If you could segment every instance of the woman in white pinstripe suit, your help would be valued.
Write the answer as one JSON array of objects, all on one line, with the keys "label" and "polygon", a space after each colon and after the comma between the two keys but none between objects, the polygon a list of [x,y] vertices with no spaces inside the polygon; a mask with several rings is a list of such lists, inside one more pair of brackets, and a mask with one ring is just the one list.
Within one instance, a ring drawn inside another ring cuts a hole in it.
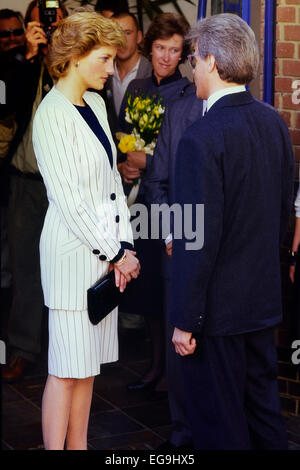
[{"label": "woman in white pinstripe suit", "polygon": [[74,15],[62,21],[53,35],[49,56],[49,70],[56,83],[38,108],[34,121],[33,142],[38,164],[46,186],[49,203],[40,242],[41,272],[45,303],[49,308],[49,334],[48,377],[43,397],[42,412],[43,437],[46,449],[63,449],[65,441],[68,449],[87,449],[87,432],[93,386],[94,376],[100,373],[100,364],[118,360],[117,308],[95,327],[89,321],[87,311],[87,289],[111,269],[115,270],[116,285],[123,291],[130,280],[138,276],[140,267],[132,246],[133,242],[128,210],[116,164],[116,151],[107,121],[104,102],[98,94],[87,91],[88,88],[101,90],[108,76],[113,73],[113,61],[118,47],[124,47],[124,37],[117,24],[97,14],[84,12]]}]

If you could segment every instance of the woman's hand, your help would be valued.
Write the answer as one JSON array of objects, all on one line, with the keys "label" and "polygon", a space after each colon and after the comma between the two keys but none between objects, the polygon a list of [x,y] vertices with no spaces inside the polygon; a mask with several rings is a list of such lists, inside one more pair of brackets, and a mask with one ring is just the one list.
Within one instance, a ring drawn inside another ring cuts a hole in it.
[{"label": "woman's hand", "polygon": [[[295,229],[294,234],[292,246],[292,248],[291,248],[293,252],[297,252],[300,245],[300,218],[298,217],[296,217]],[[289,269],[289,277],[292,283],[294,283],[295,269],[295,265],[291,265]]]},{"label": "woman's hand", "polygon": [[114,267],[115,274],[116,286],[119,287],[121,292],[123,292],[126,286],[127,282],[130,282],[132,278],[135,279],[137,278],[140,272],[140,264],[138,260],[135,256],[136,252],[127,249],[125,250],[126,256],[125,260],[120,264],[114,263],[113,267]]},{"label": "woman's hand", "polygon": [[47,45],[48,44],[44,30],[40,26],[40,25],[37,21],[33,21],[28,23],[25,35],[26,39],[26,59],[28,60],[32,58],[38,54],[39,46],[41,44]]},{"label": "woman's hand", "polygon": [[127,152],[127,161],[131,167],[133,167],[139,169],[145,169],[146,167],[146,153],[142,151],[130,151],[132,152]]},{"label": "woman's hand", "polygon": [[127,282],[125,276],[121,274],[121,273],[118,269],[114,269],[114,264],[111,263],[109,266],[109,271],[110,273],[113,269],[114,270],[115,278],[115,283],[117,287],[119,287],[120,292],[124,292],[125,288],[126,288]]},{"label": "woman's hand", "polygon": [[172,241],[170,241],[166,246],[166,252],[169,258],[173,257],[172,256]]},{"label": "woman's hand", "polygon": [[115,283],[116,285],[119,289],[121,293],[123,293],[126,287],[127,283],[126,277],[122,274],[121,273],[117,268],[114,268],[115,278]]},{"label": "woman's hand", "polygon": [[134,180],[140,178],[141,174],[141,170],[134,167],[129,164],[127,160],[123,162],[118,164],[118,169],[125,183],[127,183],[132,184]]}]

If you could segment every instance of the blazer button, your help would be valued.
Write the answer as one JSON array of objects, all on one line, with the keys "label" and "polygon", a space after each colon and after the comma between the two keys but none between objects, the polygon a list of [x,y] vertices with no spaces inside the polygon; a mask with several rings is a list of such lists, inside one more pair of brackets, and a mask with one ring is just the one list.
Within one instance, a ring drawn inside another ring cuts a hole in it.
[{"label": "blazer button", "polygon": [[100,251],[98,249],[94,249],[92,252],[93,254],[98,255],[100,254]]},{"label": "blazer button", "polygon": [[104,261],[108,258],[104,255],[100,255],[99,258],[101,261]]},{"label": "blazer button", "polygon": [[113,192],[110,196],[111,200],[115,200],[116,198],[116,194],[114,193]]},{"label": "blazer button", "polygon": [[119,222],[120,218],[118,214],[115,219],[118,224]]}]

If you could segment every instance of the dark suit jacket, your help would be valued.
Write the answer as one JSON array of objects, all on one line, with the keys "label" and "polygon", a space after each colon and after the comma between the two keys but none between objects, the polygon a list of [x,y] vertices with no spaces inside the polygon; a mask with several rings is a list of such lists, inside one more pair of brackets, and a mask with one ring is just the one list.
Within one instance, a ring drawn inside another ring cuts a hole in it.
[{"label": "dark suit jacket", "polygon": [[[140,262],[143,267],[139,278],[127,288],[128,292],[120,306],[121,311],[136,313],[142,313],[146,315],[163,315],[163,286],[158,269],[158,263],[160,263],[163,252],[162,245],[160,240],[150,238],[150,220],[147,228],[149,237],[145,239],[139,238],[135,240],[135,249]],[[187,78],[182,78],[180,72],[176,71],[172,76],[162,80],[159,85],[155,79],[151,77],[142,80],[138,79],[133,80],[129,85],[127,90],[132,96],[149,95],[160,95],[163,101],[163,105],[167,107],[173,100],[180,97],[190,85],[190,83]],[[144,184],[147,178],[148,169],[154,156],[146,155],[146,167],[141,176],[141,183],[137,197],[136,203],[145,204],[145,191]],[[127,105],[127,99],[125,96],[121,108],[120,117],[121,129],[125,132],[130,133],[133,126],[125,121],[125,109]],[[135,224],[133,215],[132,224]]]},{"label": "dark suit jacket", "polygon": [[288,129],[277,111],[253,98],[248,91],[226,96],[215,103],[206,115],[187,129],[179,144],[176,158],[175,195],[174,201],[181,205],[188,204],[204,204],[204,247],[198,250],[186,250],[185,244],[188,240],[184,237],[173,241],[170,320],[173,325],[185,331],[198,332],[208,335],[234,335],[270,327],[281,321],[282,316],[279,248],[287,228],[293,199],[294,159]]},{"label": "dark suit jacket", "polygon": [[[7,204],[9,195],[9,185],[10,173],[16,170],[10,164],[13,156],[26,131],[31,119],[33,104],[36,96],[41,70],[42,57],[37,56],[31,61],[25,60],[25,53],[26,51],[24,47],[18,47],[0,55],[0,77],[7,85],[7,106],[3,106],[0,112],[6,114],[15,113],[15,118],[17,126],[16,132],[10,144],[8,152],[5,158],[1,159],[0,186],[0,204]],[[43,76],[43,85],[48,85],[49,89],[53,84],[46,67]],[[43,96],[46,94],[43,88]]]},{"label": "dark suit jacket", "polygon": [[[186,128],[192,124],[197,119],[202,117],[203,102],[196,97],[194,84],[190,84],[181,97],[169,103],[164,118],[153,157],[145,178],[145,189],[146,201],[149,207],[153,204],[160,205],[165,204],[169,205],[174,199],[175,163],[175,158],[178,144]],[[170,260],[164,252],[163,261],[163,276],[169,278],[170,276]],[[165,219],[161,216],[160,221],[160,226],[161,232],[167,234],[168,226],[164,224]]]}]

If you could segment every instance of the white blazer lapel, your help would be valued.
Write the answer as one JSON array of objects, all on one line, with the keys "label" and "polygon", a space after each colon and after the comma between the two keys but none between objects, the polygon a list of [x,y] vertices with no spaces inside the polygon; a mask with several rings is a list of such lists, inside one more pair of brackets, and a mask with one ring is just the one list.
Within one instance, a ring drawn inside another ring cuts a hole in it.
[{"label": "white blazer lapel", "polygon": [[116,166],[116,149],[107,118],[106,109],[103,101],[103,107],[99,100],[100,97],[95,94],[97,93],[87,92],[84,95],[84,99],[91,108],[95,114],[99,121],[109,140],[111,146],[113,157],[113,165]]},{"label": "white blazer lapel", "polygon": [[[109,168],[112,169],[109,163],[109,160],[104,147],[98,138],[73,104],[58,90],[54,86],[51,91],[60,103],[62,103],[68,109],[70,113],[74,118],[77,125],[85,128],[84,132],[90,134],[95,146],[101,148],[101,155],[106,158],[107,163]],[[88,92],[83,95],[84,99],[94,112],[100,123],[107,135],[111,145],[113,156],[113,165],[115,165],[116,156],[116,152],[115,147],[108,124],[106,120],[102,111],[102,106],[99,102],[99,106],[95,99],[90,96],[94,93]]]}]

